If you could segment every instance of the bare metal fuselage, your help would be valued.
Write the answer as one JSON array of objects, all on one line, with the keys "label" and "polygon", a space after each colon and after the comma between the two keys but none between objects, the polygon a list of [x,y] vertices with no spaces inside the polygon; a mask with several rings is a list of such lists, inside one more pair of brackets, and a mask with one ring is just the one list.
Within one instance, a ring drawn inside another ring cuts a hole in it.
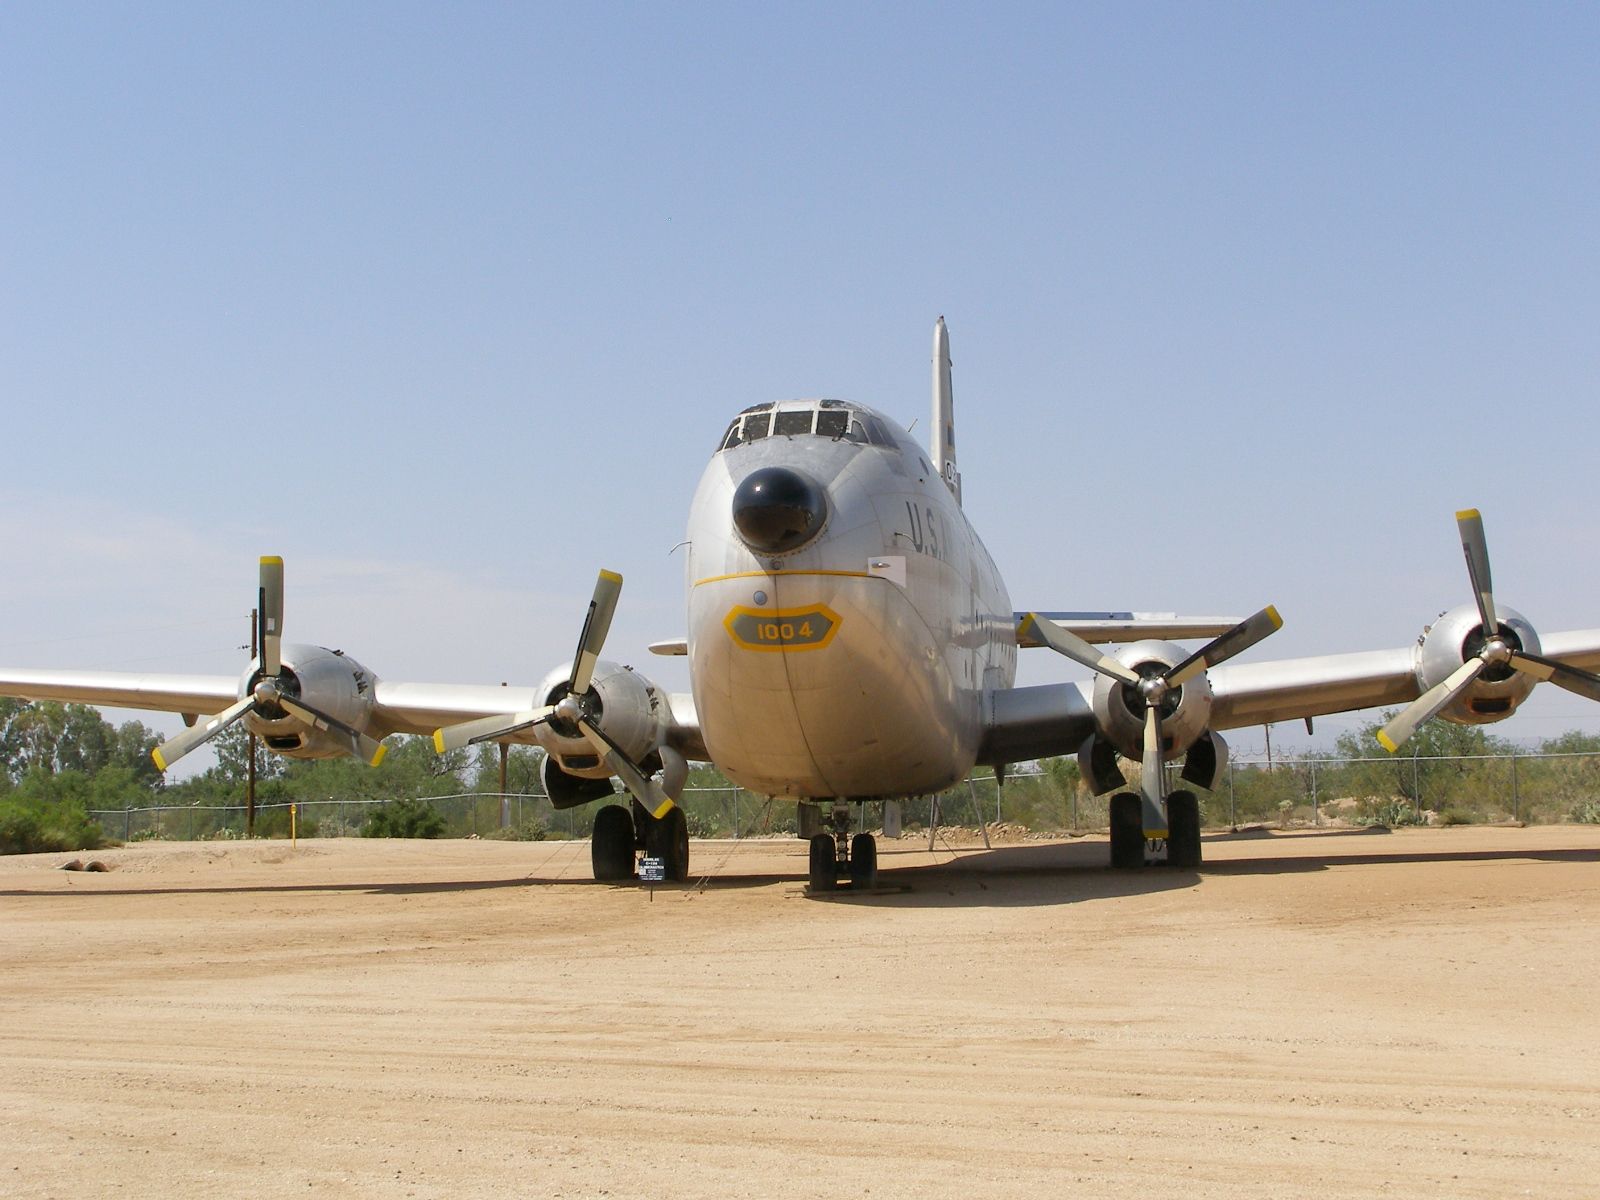
[{"label": "bare metal fuselage", "polygon": [[[708,754],[730,778],[751,791],[793,798],[896,796],[935,792],[966,776],[975,762],[985,724],[985,690],[1009,687],[1014,681],[1017,649],[1008,594],[992,561],[920,446],[886,425],[885,444],[862,444],[840,438],[771,436],[718,451],[700,481],[690,514],[688,647],[696,709]],[[738,536],[730,517],[734,491],[749,473],[773,464],[800,470],[824,489],[828,503],[827,525],[812,541],[790,554],[758,555]]]}]

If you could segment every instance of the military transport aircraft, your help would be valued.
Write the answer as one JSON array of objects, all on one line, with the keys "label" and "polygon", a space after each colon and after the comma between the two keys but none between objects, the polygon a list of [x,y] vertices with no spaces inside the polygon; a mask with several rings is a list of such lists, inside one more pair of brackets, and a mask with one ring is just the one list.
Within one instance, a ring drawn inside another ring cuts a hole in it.
[{"label": "military transport aircraft", "polygon": [[[1210,789],[1226,767],[1223,729],[1405,703],[1379,736],[1392,752],[1430,717],[1475,724],[1507,718],[1540,680],[1600,700],[1600,628],[1540,637],[1524,616],[1495,602],[1481,517],[1472,509],[1456,515],[1475,601],[1443,613],[1411,647],[1223,667],[1281,624],[1271,606],[1244,620],[1129,613],[1014,612],[1000,573],[961,510],[947,329],[941,317],[934,330],[932,444],[926,450],[878,411],[834,398],[760,403],[737,414],[718,442],[692,501],[687,532],[687,638],[652,645],[654,653],[689,656],[691,694],[667,694],[642,672],[600,657],[623,580],[601,571],[573,662],[556,667],[535,687],[387,682],[340,651],[283,642],[283,561],[260,560],[259,653],[240,677],[0,670],[0,695],[179,712],[190,727],[153,752],[162,769],[239,719],[283,756],[382,758],[382,738],[393,733],[431,734],[439,751],[490,740],[542,746],[544,787],[557,809],[608,799],[618,778],[630,800],[600,807],[593,823],[592,862],[598,880],[632,880],[640,851],[663,860],[669,879],[687,878],[690,848],[680,799],[691,760],[711,761],[742,788],[799,803],[813,890],[874,886],[878,859],[872,834],[852,831],[852,804],[939,793],[973,770],[1075,752],[1095,794],[1112,792],[1110,858],[1116,868],[1162,861],[1193,868],[1201,861],[1199,804],[1192,790],[1168,790],[1166,762],[1182,759],[1181,780]],[[1014,687],[1018,648],[1044,646],[1094,671],[1094,682]],[[1138,791],[1127,786],[1118,756],[1141,763]],[[1211,639],[1191,653],[1174,642]]]}]

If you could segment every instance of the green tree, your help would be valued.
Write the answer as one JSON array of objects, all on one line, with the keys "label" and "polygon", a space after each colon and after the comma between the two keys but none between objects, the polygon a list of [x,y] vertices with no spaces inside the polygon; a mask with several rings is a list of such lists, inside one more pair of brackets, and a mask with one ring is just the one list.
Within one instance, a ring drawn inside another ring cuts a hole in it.
[{"label": "green tree", "polygon": [[241,786],[248,780],[251,741],[254,740],[256,775],[258,782],[281,778],[285,772],[285,759],[269,750],[261,738],[252,739],[243,721],[238,721],[212,739],[211,743],[216,755],[218,780],[225,784]]},{"label": "green tree", "polygon": [[86,815],[92,790],[89,778],[75,771],[56,772],[34,767],[0,803],[0,853],[23,853],[96,848],[104,842],[101,828]]}]

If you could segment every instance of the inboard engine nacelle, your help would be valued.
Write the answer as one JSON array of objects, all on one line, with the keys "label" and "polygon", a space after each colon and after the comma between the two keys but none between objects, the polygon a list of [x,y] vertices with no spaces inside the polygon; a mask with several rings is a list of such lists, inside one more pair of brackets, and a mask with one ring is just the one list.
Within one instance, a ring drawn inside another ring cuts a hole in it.
[{"label": "inboard engine nacelle", "polygon": [[[1092,706],[1099,735],[1125,757],[1136,760],[1142,757],[1145,722],[1145,703],[1130,686],[1103,673],[1096,677]],[[1205,675],[1201,672],[1170,692],[1161,700],[1161,728],[1164,758],[1171,759],[1185,752],[1207,731],[1214,696]],[[1121,647],[1109,656],[1146,678],[1162,675],[1190,657],[1182,647],[1162,641],[1142,641]]]},{"label": "inboard engine nacelle", "polygon": [[[665,694],[654,682],[628,666],[603,660],[596,662],[589,692],[580,700],[587,716],[633,761],[650,772],[661,767],[661,753],[670,724],[670,708]],[[582,779],[608,780],[614,773],[574,724],[558,713],[537,728],[537,740],[565,774]],[[536,693],[545,705],[557,705],[569,695],[569,666],[557,666],[544,677]]]}]

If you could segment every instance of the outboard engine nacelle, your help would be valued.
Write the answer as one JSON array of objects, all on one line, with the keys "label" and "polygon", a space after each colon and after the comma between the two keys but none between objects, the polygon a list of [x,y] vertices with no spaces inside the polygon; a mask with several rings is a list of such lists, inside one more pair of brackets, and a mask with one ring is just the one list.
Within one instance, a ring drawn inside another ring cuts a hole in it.
[{"label": "outboard engine nacelle", "polygon": [[[1416,674],[1420,691],[1424,693],[1445,680],[1466,661],[1480,655],[1485,643],[1482,620],[1475,605],[1450,609],[1425,630],[1418,642]],[[1530,694],[1538,679],[1507,665],[1489,665],[1438,716],[1455,723],[1479,724],[1496,722],[1510,716]],[[1538,635],[1526,617],[1502,604],[1496,608],[1500,623],[1499,636],[1517,651],[1538,655],[1541,651]]]}]

